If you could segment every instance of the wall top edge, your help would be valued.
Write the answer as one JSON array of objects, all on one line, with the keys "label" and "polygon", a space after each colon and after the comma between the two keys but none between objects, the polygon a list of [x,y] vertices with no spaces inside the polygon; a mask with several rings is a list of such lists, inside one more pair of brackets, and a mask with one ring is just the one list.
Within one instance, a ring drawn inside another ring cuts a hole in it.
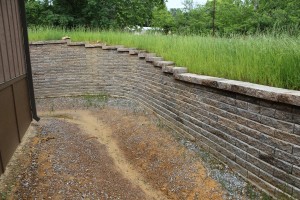
[{"label": "wall top edge", "polygon": [[66,44],[70,41],[66,40],[51,40],[49,41],[40,41],[30,42],[29,45],[40,45],[55,44]]},{"label": "wall top edge", "polygon": [[272,101],[300,106],[300,91],[292,90],[285,89],[262,85],[247,82],[232,80],[227,79],[195,74],[189,73],[183,73],[174,75],[177,80],[179,80],[196,84],[203,85],[219,89],[237,93],[243,94],[245,95]]},{"label": "wall top edge", "polygon": [[138,55],[139,58],[147,58],[148,63],[150,60],[154,66],[162,67],[162,71],[168,73],[172,73],[175,79],[182,81],[214,88],[227,91],[241,94],[271,101],[300,106],[300,91],[279,88],[257,84],[246,82],[215,77],[190,73],[187,73],[188,70],[184,67],[174,67],[175,63],[171,61],[163,61],[163,58],[159,57],[154,57],[157,55],[153,53],[148,53],[143,50],[138,50],[134,48],[125,48],[121,45],[109,46],[104,45],[106,44],[91,44],[80,42],[75,43],[71,43],[71,40],[53,40],[51,41],[44,41],[30,42],[30,45],[36,45],[59,44],[67,44],[70,46],[75,46],[79,45],[84,47],[84,43],[86,48],[91,47],[99,47],[105,50],[115,50],[119,52],[127,52],[131,55]]}]

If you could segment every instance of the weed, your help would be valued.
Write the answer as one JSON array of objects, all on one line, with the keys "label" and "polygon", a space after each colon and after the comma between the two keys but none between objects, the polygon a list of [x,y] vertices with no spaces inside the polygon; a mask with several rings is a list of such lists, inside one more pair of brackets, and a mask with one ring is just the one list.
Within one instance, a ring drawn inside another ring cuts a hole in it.
[{"label": "weed", "polygon": [[157,118],[156,122],[156,126],[161,129],[163,129],[165,126],[164,122],[162,122],[164,121],[159,118]]},{"label": "weed", "polygon": [[259,199],[264,200],[272,200],[273,198],[264,192],[263,191],[259,191],[252,185],[248,183],[247,184],[246,189],[246,193],[247,197],[251,200],[255,200]]},{"label": "weed", "polygon": [[1,200],[6,200],[7,198],[7,193],[6,192],[2,192],[0,193],[1,195]]},{"label": "weed", "polygon": [[93,95],[89,94],[83,96],[85,100],[88,100],[86,101],[90,100],[90,101],[94,100],[102,102],[106,102],[108,100],[109,96],[109,95],[104,93],[100,93],[100,94]]},{"label": "weed", "polygon": [[254,187],[252,185],[248,184],[247,183],[246,190],[246,194],[249,199],[253,200],[258,199],[258,197],[257,192],[256,192]]},{"label": "weed", "polygon": [[55,115],[51,115],[51,117],[56,118],[69,119],[73,119],[73,117],[67,114],[59,114]]},{"label": "weed", "polygon": [[93,95],[89,94],[83,96],[85,101],[86,101],[86,104],[87,108],[90,107],[97,106],[95,105],[99,106],[99,104],[101,105],[107,102],[109,98],[109,95],[104,93],[100,93],[100,94]]},{"label": "weed", "polygon": [[271,200],[274,199],[265,193],[263,193],[262,196],[262,200]]}]

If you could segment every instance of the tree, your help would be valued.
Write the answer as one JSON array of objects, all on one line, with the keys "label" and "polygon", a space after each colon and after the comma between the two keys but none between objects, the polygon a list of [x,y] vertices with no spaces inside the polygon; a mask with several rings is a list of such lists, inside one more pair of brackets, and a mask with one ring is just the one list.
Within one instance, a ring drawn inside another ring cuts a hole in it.
[{"label": "tree", "polygon": [[152,26],[155,27],[162,28],[163,30],[166,34],[173,30],[174,26],[174,19],[170,12],[169,12],[165,6],[160,8],[156,7],[153,11],[153,15]]},{"label": "tree", "polygon": [[125,27],[144,26],[154,26],[163,28],[167,32],[171,31],[181,34],[207,34],[213,30],[213,32],[220,35],[243,34],[249,34],[267,32],[284,32],[293,35],[300,35],[300,0],[234,0],[208,0],[204,6],[196,5],[193,0],[183,0],[184,9],[172,9],[168,11],[165,5],[165,0],[26,0],[27,21],[30,26],[37,25],[61,26],[69,28],[80,26],[105,29],[124,29]]},{"label": "tree", "polygon": [[[155,6],[161,6],[165,4],[164,0],[92,0],[30,0],[26,2],[29,24],[34,25],[41,24],[41,19],[46,20],[46,25],[62,26],[71,28],[76,26],[95,27],[107,29],[108,28],[123,28],[127,26],[138,26],[150,25],[152,18],[152,12]],[[47,16],[42,16],[42,11],[39,11],[41,4]],[[38,16],[32,16],[34,12]],[[37,17],[40,20],[36,20]]]},{"label": "tree", "polygon": [[193,10],[195,6],[194,0],[184,0],[182,3],[184,7],[183,10],[185,12],[189,12]]},{"label": "tree", "polygon": [[29,25],[33,25],[42,24],[40,19],[44,9],[42,3],[39,1],[31,0],[27,0],[25,6],[26,4],[27,20]]}]

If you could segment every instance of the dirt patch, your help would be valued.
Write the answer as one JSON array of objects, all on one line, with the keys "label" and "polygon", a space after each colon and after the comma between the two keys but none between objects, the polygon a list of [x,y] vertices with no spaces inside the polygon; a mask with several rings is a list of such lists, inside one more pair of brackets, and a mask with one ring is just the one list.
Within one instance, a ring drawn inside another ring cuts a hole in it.
[{"label": "dirt patch", "polygon": [[74,110],[45,112],[41,114],[42,120],[38,123],[34,123],[32,127],[36,130],[22,151],[31,153],[24,155],[17,155],[18,165],[22,162],[22,166],[10,172],[6,171],[6,177],[2,178],[0,191],[3,199],[61,199],[65,198],[74,199],[222,199],[223,192],[218,183],[209,177],[199,158],[193,152],[188,150],[181,145],[164,130],[158,127],[148,118],[142,114],[138,114],[134,112],[109,108],[100,111]]},{"label": "dirt patch", "polygon": [[118,145],[124,153],[126,157],[132,165],[136,166],[136,169],[145,176],[145,177],[157,190],[161,190],[168,198],[175,199],[222,199],[223,192],[218,183],[209,177],[207,172],[198,156],[193,152],[188,150],[178,143],[165,129],[157,127],[149,118],[141,114],[126,113],[111,109],[105,109],[100,112],[94,114],[98,119],[110,125],[114,133],[113,138],[117,141]]},{"label": "dirt patch", "polygon": [[[145,183],[148,182],[144,179],[143,175],[136,171],[132,165],[128,162],[126,157],[113,138],[113,127],[103,123],[100,119],[92,115],[92,111],[81,110],[76,111],[64,111],[54,112],[50,115],[51,117],[64,116],[69,123],[73,123],[79,125],[84,132],[90,136],[84,141],[91,140],[95,140],[107,147],[108,156],[113,159],[114,163],[114,168],[120,173],[128,180],[134,185],[139,186],[146,195],[147,196],[152,199],[165,199],[164,195],[158,190],[153,189],[151,185]],[[44,116],[50,116],[47,114]]]}]

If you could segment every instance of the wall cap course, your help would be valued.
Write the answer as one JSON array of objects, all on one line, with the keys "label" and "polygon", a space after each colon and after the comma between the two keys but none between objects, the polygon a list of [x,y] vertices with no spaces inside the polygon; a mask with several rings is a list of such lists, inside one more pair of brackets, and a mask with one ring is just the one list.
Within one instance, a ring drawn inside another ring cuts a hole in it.
[{"label": "wall cap course", "polygon": [[163,61],[163,58],[161,57],[154,57],[156,56],[152,57],[148,56],[145,58],[146,62],[152,62],[159,61]]},{"label": "wall cap course", "polygon": [[126,48],[122,47],[124,48],[118,48],[117,51],[120,52],[129,52],[131,50],[136,50],[136,48]]},{"label": "wall cap course", "polygon": [[84,42],[68,42],[67,45],[70,46],[84,46],[87,44]]},{"label": "wall cap course", "polygon": [[119,45],[109,46],[104,45],[103,47],[102,45],[102,49],[105,50],[117,50],[119,48],[123,48],[124,46],[123,45]]},{"label": "wall cap course", "polygon": [[133,49],[135,50],[130,50],[129,53],[131,55],[138,55],[140,53],[146,53],[146,51],[145,50],[141,50]]},{"label": "wall cap course", "polygon": [[29,42],[29,45],[40,45],[55,44],[67,44],[68,42],[68,40],[52,40],[50,41],[41,41]]},{"label": "wall cap course", "polygon": [[101,47],[106,45],[107,44],[98,43],[96,44],[85,44],[85,48],[103,48]]},{"label": "wall cap course", "polygon": [[154,57],[157,55],[154,53],[140,52],[138,55],[139,58]]},{"label": "wall cap course", "polygon": [[155,61],[153,62],[154,66],[159,67],[170,66],[174,66],[175,63],[172,61]]},{"label": "wall cap course", "polygon": [[229,91],[238,93],[254,97],[268,100],[283,103],[300,106],[300,91],[289,90],[287,89],[278,88],[262,85],[246,82],[231,80],[220,78],[208,76],[200,75],[189,73],[183,73],[175,76],[176,79],[191,83],[203,85]]}]

